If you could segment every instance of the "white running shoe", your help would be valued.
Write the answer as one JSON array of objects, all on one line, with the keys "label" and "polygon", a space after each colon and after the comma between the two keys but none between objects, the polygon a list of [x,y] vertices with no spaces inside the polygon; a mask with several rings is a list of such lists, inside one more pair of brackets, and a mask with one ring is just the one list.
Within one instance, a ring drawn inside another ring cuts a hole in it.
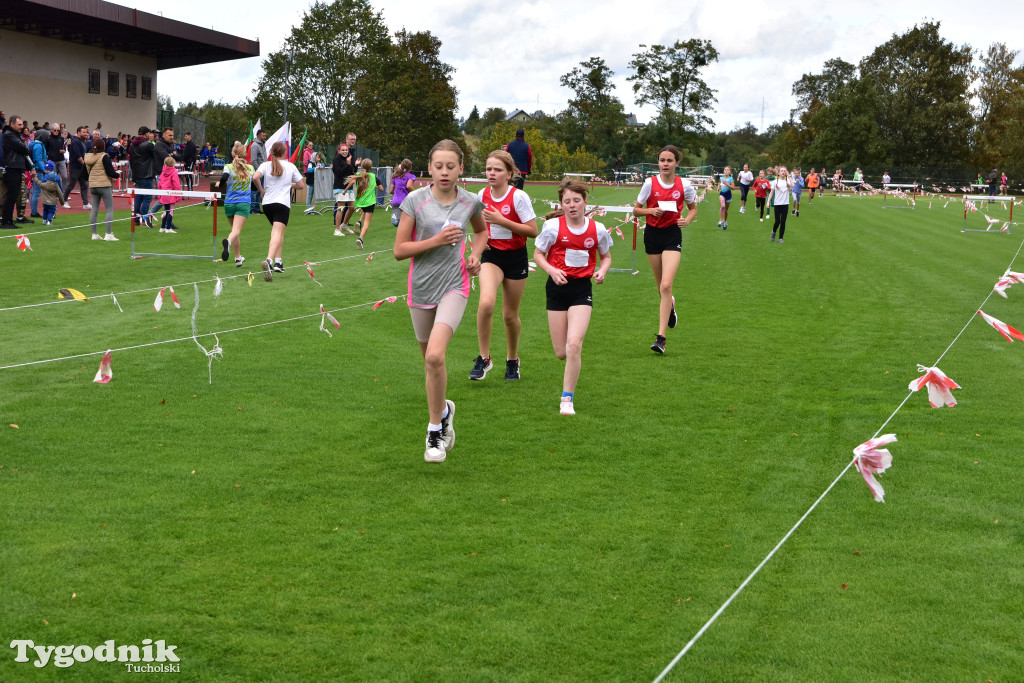
[{"label": "white running shoe", "polygon": [[70,209],[71,208],[69,204],[65,201],[62,205],[62,208],[66,209]]},{"label": "white running shoe", "polygon": [[745,207],[741,207],[740,209],[740,213],[743,214],[745,214]]},{"label": "white running shoe", "polygon": [[244,264],[245,260],[245,256],[240,256],[235,259],[235,267],[240,267]]},{"label": "white running shoe", "polygon": [[426,449],[424,455],[425,461],[431,463],[441,463],[445,461],[446,457],[446,452],[440,431],[428,431],[426,439]]},{"label": "white running shoe", "polygon": [[571,397],[566,396],[561,398],[560,409],[560,414],[563,415],[570,416],[575,415],[573,400]]},{"label": "white running shoe", "polygon": [[103,236],[102,236],[97,233],[93,233],[91,239],[94,240],[98,240],[102,241],[104,239]]},{"label": "white running shoe", "polygon": [[107,233],[103,239],[105,240],[103,241],[109,241],[114,242],[120,240],[112,233]]},{"label": "white running shoe", "polygon": [[308,215],[312,213],[314,209],[311,207],[308,208],[304,210],[304,214]]},{"label": "white running shoe", "polygon": [[332,235],[341,237],[345,236],[345,233],[339,228],[337,228]]},{"label": "white running shoe", "polygon": [[455,410],[455,403],[450,400],[446,400],[446,404],[449,414],[447,418],[443,418],[441,422],[441,431],[443,447],[446,452],[453,448],[455,441],[455,434],[453,425],[453,421]]},{"label": "white running shoe", "polygon": [[93,208],[92,207],[91,203],[87,203],[83,205],[83,210],[90,210]]},{"label": "white running shoe", "polygon": [[160,233],[171,233],[174,232],[170,229],[161,227],[159,230]]}]

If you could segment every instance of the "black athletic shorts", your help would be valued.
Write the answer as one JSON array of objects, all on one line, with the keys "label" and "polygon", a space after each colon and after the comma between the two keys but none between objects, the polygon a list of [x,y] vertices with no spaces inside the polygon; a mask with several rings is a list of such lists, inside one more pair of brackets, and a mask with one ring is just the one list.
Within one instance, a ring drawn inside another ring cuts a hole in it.
[{"label": "black athletic shorts", "polygon": [[276,222],[282,223],[287,226],[290,215],[290,206],[274,203],[264,204],[262,208],[267,219],[272,225]]},{"label": "black athletic shorts", "polygon": [[371,205],[360,207],[354,207],[366,213],[373,214],[376,205],[372,204]]},{"label": "black athletic shorts", "polygon": [[546,309],[550,311],[567,311],[570,307],[579,305],[592,306],[592,282],[590,278],[569,279],[565,285],[556,285],[549,275],[546,285],[547,303]]},{"label": "black athletic shorts", "polygon": [[481,263],[492,263],[501,269],[505,279],[512,280],[520,280],[528,277],[529,264],[526,246],[518,249],[506,250],[491,248],[485,249],[481,258]]},{"label": "black athletic shorts", "polygon": [[681,252],[681,229],[677,224],[672,226],[659,228],[649,226],[644,229],[644,246],[646,254],[660,254],[665,251],[674,251]]}]

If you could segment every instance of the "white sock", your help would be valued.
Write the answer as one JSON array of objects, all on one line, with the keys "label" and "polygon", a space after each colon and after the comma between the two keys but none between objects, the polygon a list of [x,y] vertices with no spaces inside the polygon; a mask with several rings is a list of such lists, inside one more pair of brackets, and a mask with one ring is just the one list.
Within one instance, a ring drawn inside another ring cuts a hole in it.
[{"label": "white sock", "polygon": [[442,429],[440,424],[434,424],[428,423],[428,432],[438,432]]},{"label": "white sock", "polygon": [[281,258],[277,258],[273,261],[277,264],[282,264],[282,260]]}]

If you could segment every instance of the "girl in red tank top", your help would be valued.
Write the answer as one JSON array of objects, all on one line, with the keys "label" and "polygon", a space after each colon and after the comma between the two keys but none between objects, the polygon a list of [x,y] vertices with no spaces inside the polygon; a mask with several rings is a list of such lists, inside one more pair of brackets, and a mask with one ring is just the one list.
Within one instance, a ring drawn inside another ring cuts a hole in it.
[{"label": "girl in red tank top", "polygon": [[479,352],[469,376],[470,380],[482,380],[493,366],[490,355],[493,318],[498,287],[502,289],[503,316],[507,349],[505,379],[511,381],[520,379],[518,348],[521,330],[519,310],[525,288],[529,265],[526,243],[528,237],[536,237],[538,233],[535,214],[529,196],[523,191],[510,186],[517,169],[510,154],[502,150],[497,150],[487,155],[485,171],[489,185],[479,193],[484,206],[483,216],[488,228],[488,240],[486,248],[481,256],[480,295],[477,317]]},{"label": "girl in red tank top", "polygon": [[557,357],[566,361],[560,409],[561,415],[575,415],[574,394],[581,367],[582,343],[590,321],[592,310],[592,295],[591,280],[601,285],[611,264],[610,250],[611,239],[605,227],[585,216],[588,187],[579,181],[569,180],[563,182],[559,189],[560,210],[550,213],[536,242],[534,258],[539,268],[548,273],[549,279],[546,286],[548,321],[553,346]]},{"label": "girl in red tank top", "polygon": [[[634,206],[634,216],[646,216],[647,227],[644,232],[644,246],[659,291],[659,326],[655,341],[651,346],[652,351],[665,354],[667,328],[676,326],[677,319],[672,288],[674,279],[681,260],[681,230],[694,220],[697,214],[696,195],[693,187],[674,175],[681,155],[674,145],[666,145],[658,154],[659,175],[646,180]],[[684,216],[681,212],[684,205],[688,211]]]}]

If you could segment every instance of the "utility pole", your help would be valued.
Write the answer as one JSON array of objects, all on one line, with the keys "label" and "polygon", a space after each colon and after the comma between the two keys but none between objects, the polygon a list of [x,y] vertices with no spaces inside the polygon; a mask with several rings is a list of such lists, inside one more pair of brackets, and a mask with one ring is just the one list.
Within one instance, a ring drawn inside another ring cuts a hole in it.
[{"label": "utility pole", "polygon": [[765,97],[762,97],[761,120],[760,131],[763,132],[764,130],[764,121],[766,105]]}]

